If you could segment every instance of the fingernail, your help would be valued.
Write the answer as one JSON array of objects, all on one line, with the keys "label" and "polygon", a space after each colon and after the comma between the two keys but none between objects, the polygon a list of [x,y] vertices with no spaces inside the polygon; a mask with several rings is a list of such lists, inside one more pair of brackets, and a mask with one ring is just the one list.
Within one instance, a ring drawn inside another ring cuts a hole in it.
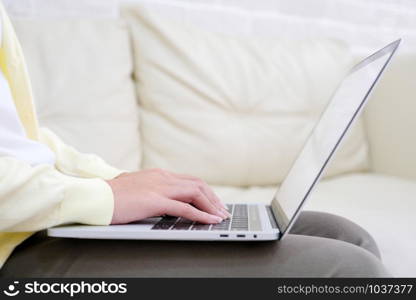
[{"label": "fingernail", "polygon": [[226,219],[227,217],[227,216],[222,210],[218,209],[217,210],[218,214],[223,218],[221,219]]},{"label": "fingernail", "polygon": [[228,218],[232,217],[231,216],[231,213],[230,213],[226,210],[223,211],[224,213],[227,217]]},{"label": "fingernail", "polygon": [[220,210],[222,214],[223,214],[225,218],[228,218],[229,217],[229,213],[225,210],[221,208]]},{"label": "fingernail", "polygon": [[213,216],[213,219],[218,223],[222,222],[224,220],[222,218],[217,216]]},{"label": "fingernail", "polygon": [[219,202],[223,209],[227,210],[228,212],[228,209],[226,205],[221,202]]}]

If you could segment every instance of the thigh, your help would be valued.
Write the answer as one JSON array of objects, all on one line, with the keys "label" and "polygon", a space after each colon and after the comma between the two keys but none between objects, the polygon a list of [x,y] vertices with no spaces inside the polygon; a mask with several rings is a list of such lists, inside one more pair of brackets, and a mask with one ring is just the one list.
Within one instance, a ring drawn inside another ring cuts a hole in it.
[{"label": "thigh", "polygon": [[376,243],[370,234],[360,226],[343,217],[323,212],[309,211],[303,211],[290,231],[291,234],[296,234],[320,237],[334,239],[347,242],[356,245],[369,251],[380,258],[380,253]]},{"label": "thigh", "polygon": [[389,275],[376,257],[360,247],[344,242],[326,238],[298,235],[289,235],[281,242],[206,242],[115,240],[95,240],[67,239],[46,237],[44,231],[35,235],[18,247],[0,272],[0,277],[81,277],[85,276],[98,277],[291,277],[308,276],[312,277],[353,276],[365,276],[376,277]]}]

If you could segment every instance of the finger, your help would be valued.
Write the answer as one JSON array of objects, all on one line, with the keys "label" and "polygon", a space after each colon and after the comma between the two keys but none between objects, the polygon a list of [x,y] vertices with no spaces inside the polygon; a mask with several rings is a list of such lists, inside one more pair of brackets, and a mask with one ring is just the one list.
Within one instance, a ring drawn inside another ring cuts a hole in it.
[{"label": "finger", "polygon": [[[173,173],[174,172],[167,172],[174,178],[182,179],[196,185],[199,189],[212,204],[220,212],[215,214],[222,216],[224,218],[228,218],[232,216],[228,211],[226,207],[221,201],[215,194],[211,188],[202,180],[196,177],[189,175]],[[209,213],[213,213],[203,202],[196,202],[195,205],[203,205],[205,206],[199,206],[200,208],[205,210],[209,212]],[[176,199],[178,198],[172,197]]]},{"label": "finger", "polygon": [[231,217],[231,215],[226,207],[221,201],[210,187],[204,182],[203,181],[200,187],[206,196],[207,194],[209,199],[215,203],[213,204],[220,208],[223,213],[228,217]]},{"label": "finger", "polygon": [[215,205],[223,209],[229,214],[228,211],[227,207],[222,202],[220,199],[209,186],[209,185],[202,180],[196,177],[190,175],[171,173],[174,175],[178,177],[179,178],[193,181],[200,185],[200,187],[206,195],[211,201],[215,203]]},{"label": "finger", "polygon": [[164,213],[172,216],[181,217],[194,221],[201,223],[208,224],[216,224],[222,222],[223,220],[221,217],[204,212],[198,209],[187,203],[182,202],[171,199],[167,199],[164,203]]},{"label": "finger", "polygon": [[226,214],[216,206],[206,196],[195,182],[187,180],[179,179],[175,179],[173,187],[169,191],[168,197],[179,201],[188,203],[192,204],[201,210],[211,214],[219,216],[224,219],[229,216]]}]

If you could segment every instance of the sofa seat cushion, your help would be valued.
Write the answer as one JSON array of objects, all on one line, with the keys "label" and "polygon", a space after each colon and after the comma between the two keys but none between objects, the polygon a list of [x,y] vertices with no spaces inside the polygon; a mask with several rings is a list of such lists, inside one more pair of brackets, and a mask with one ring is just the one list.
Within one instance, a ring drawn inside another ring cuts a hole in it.
[{"label": "sofa seat cushion", "polygon": [[[361,174],[357,173],[325,180],[320,183],[312,194],[305,208],[311,210],[323,211],[343,216],[355,222],[367,230],[375,239],[380,249],[384,263],[394,276],[416,277],[416,259],[414,255],[416,248],[416,221],[415,217],[416,207],[416,182],[399,178],[380,175],[373,173]],[[262,187],[240,188],[216,186],[214,191],[226,202],[254,202],[269,203],[276,191],[276,187]]]},{"label": "sofa seat cushion", "polygon": [[[212,184],[240,186],[267,185],[282,180],[337,86],[353,62],[353,58],[345,44],[327,39],[297,39],[247,37],[221,34],[160,15],[152,9],[138,4],[132,4],[124,7],[124,15],[131,29],[135,58],[135,70],[136,86],[141,106],[141,127],[143,151],[143,168],[159,167],[182,173],[189,173],[202,178]],[[367,153],[366,140],[361,122],[357,122],[356,126],[350,132],[327,173],[330,176],[367,169]]]}]

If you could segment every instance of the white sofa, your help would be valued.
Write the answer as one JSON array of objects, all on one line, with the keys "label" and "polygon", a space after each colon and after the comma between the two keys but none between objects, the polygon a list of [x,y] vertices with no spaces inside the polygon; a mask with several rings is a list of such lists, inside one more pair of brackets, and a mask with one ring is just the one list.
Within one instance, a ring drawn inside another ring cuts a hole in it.
[{"label": "white sofa", "polygon": [[[176,167],[178,162],[157,160],[157,153],[153,156],[146,143],[151,143],[144,129],[158,133],[160,123],[154,123],[144,112],[152,102],[143,108],[141,99],[137,97],[137,78],[132,78],[133,71],[137,66],[137,52],[131,50],[136,40],[122,13],[120,17],[118,1],[79,0],[75,1],[57,0],[53,2],[44,0],[3,0],[10,13],[27,58],[32,79],[41,123],[51,128],[69,143],[84,151],[97,153],[118,167],[131,170],[155,165]],[[364,165],[341,165],[340,171],[322,181],[312,195],[306,208],[334,213],[351,219],[369,231],[377,241],[385,264],[395,276],[416,276],[416,224],[414,220],[416,208],[416,149],[414,85],[416,58],[412,53],[412,32],[403,30],[409,37],[409,42],[396,57],[375,91],[361,123],[368,155],[364,159]],[[373,28],[375,34],[380,31],[380,38],[365,39],[370,33],[351,34],[361,21],[373,24],[365,9],[377,9],[388,15],[389,8],[385,2],[379,7],[370,5],[357,12],[356,19],[350,20],[338,11],[356,11],[359,1],[339,1],[332,6],[323,1],[318,2],[326,7],[325,14],[305,2],[290,4],[278,1],[141,1],[123,1],[124,10],[133,2],[146,3],[159,13],[190,23],[205,30],[250,38],[254,35],[273,37],[296,34],[327,36],[342,36],[353,49],[357,59],[395,38],[400,29],[396,32]],[[242,181],[213,172],[206,173],[204,168],[222,171],[224,166],[207,161],[201,162],[188,165],[199,167],[194,173],[209,181],[224,201],[270,202],[279,182],[262,184],[261,172],[251,181]],[[272,149],[266,147],[259,155],[266,161],[276,162]],[[243,155],[234,155],[235,166],[247,164]],[[177,154],[183,144],[176,144],[174,138],[169,146]],[[354,157],[355,153],[349,153],[344,160]],[[265,166],[264,177],[270,176]]]}]

